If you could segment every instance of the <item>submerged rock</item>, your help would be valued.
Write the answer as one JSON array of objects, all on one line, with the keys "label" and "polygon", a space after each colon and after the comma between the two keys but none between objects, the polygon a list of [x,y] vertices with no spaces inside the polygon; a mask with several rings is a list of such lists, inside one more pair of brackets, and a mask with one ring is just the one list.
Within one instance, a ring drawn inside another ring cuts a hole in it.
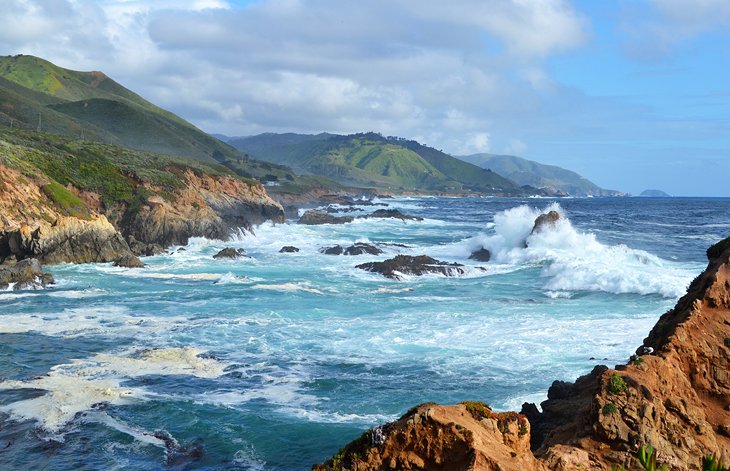
[{"label": "submerged rock", "polygon": [[14,283],[13,289],[17,290],[41,287],[55,283],[51,274],[43,271],[40,262],[36,259],[26,259],[18,262],[13,265],[0,267],[0,289],[7,289],[11,283]]},{"label": "submerged rock", "polygon": [[280,249],[279,253],[295,253],[300,251],[300,249],[296,247],[292,246],[285,246]]},{"label": "submerged rock", "polygon": [[371,244],[358,242],[346,248],[344,248],[340,245],[324,248],[320,252],[330,255],[348,255],[352,256],[365,254],[378,255],[384,252],[376,246]]},{"label": "submerged rock", "polygon": [[132,255],[129,255],[122,257],[113,263],[113,266],[117,267],[134,268],[144,268],[145,264],[136,256]]},{"label": "submerged rock", "polygon": [[362,218],[391,218],[400,219],[404,221],[409,220],[422,221],[424,218],[407,215],[402,213],[396,209],[379,209],[368,215],[362,216]]},{"label": "submerged rock", "polygon": [[334,224],[342,224],[351,222],[355,219],[351,217],[338,217],[330,214],[325,211],[317,210],[307,210],[298,221],[299,224],[311,225]]},{"label": "submerged rock", "polygon": [[396,279],[401,279],[401,275],[412,275],[419,276],[430,273],[441,274],[447,276],[455,276],[464,274],[463,265],[456,263],[450,263],[437,260],[425,255],[418,256],[398,255],[396,257],[380,262],[373,262],[357,265],[356,268],[378,273],[389,278]]},{"label": "submerged rock", "polygon": [[223,258],[234,259],[241,258],[246,256],[245,250],[241,248],[237,249],[229,247],[223,249],[213,256],[214,259],[225,259]]},{"label": "submerged rock", "polygon": [[482,247],[482,248],[471,253],[469,257],[469,259],[478,261],[483,262],[487,262],[491,259],[491,255],[490,251]]}]

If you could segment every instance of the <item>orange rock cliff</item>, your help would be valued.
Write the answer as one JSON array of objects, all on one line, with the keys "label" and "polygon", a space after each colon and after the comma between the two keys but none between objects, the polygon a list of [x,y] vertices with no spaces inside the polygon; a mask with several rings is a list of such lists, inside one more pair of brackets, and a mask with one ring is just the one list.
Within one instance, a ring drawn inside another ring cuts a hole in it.
[{"label": "orange rock cliff", "polygon": [[708,268],[691,283],[687,293],[674,308],[662,316],[628,365],[617,365],[613,370],[600,365],[573,383],[557,381],[550,387],[547,400],[541,404],[542,412],[533,404],[524,404],[521,413],[494,413],[484,403],[470,402],[447,406],[425,404],[415,407],[397,421],[372,429],[323,464],[313,466],[314,470],[516,470],[611,470],[615,464],[628,470],[641,469],[635,455],[639,447],[651,444],[657,451],[657,462],[673,470],[701,470],[701,459],[710,454],[724,458],[725,467],[730,459],[730,242],[729,238],[708,249]]}]

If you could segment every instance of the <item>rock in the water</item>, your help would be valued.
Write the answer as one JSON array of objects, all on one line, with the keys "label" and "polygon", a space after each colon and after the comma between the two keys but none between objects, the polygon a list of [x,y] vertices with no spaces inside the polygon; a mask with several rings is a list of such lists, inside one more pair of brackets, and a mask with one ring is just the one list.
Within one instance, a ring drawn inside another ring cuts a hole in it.
[{"label": "rock in the water", "polygon": [[43,287],[54,282],[52,275],[42,271],[42,267],[40,263],[37,259],[26,259],[20,261],[13,265],[0,267],[0,289],[7,289],[11,283],[14,283],[13,289],[17,290],[30,288]]},{"label": "rock in the water", "polygon": [[158,255],[165,252],[165,249],[160,245],[155,243],[147,244],[138,240],[133,236],[129,236],[128,241],[129,246],[132,253],[137,256],[151,256]]},{"label": "rock in the water", "polygon": [[539,232],[547,226],[551,227],[554,226],[557,221],[561,219],[560,213],[556,211],[552,210],[547,213],[540,214],[536,219],[531,233],[532,234]]},{"label": "rock in the water", "polygon": [[229,247],[223,249],[213,256],[214,259],[224,259],[222,258],[235,259],[245,257],[245,250],[241,248],[237,249]]},{"label": "rock in the water", "polygon": [[339,245],[328,247],[323,248],[320,250],[323,254],[332,255],[342,255],[344,251],[343,247]]},{"label": "rock in the water", "polygon": [[317,210],[307,210],[298,221],[299,224],[311,225],[334,224],[339,224],[348,223],[353,221],[353,217],[338,217],[330,214],[325,211]]},{"label": "rock in the water", "polygon": [[136,256],[132,255],[129,255],[122,257],[113,263],[113,266],[117,267],[134,268],[144,268],[145,264]]},{"label": "rock in the water", "polygon": [[383,253],[383,251],[377,247],[371,244],[365,243],[356,243],[351,246],[346,248],[344,251],[344,255],[361,255],[363,254],[378,255]]},{"label": "rock in the water", "polygon": [[394,218],[404,220],[402,221],[409,220],[422,221],[424,218],[407,215],[402,213],[396,209],[379,209],[368,215],[361,217],[366,218]]},{"label": "rock in the water", "polygon": [[389,278],[400,279],[402,275],[414,275],[419,276],[430,273],[441,274],[447,276],[456,276],[464,273],[463,265],[456,263],[451,263],[440,261],[424,255],[419,256],[397,255],[396,257],[380,262],[372,262],[359,265],[355,267],[368,271],[379,273]]},{"label": "rock in the water", "polygon": [[491,259],[491,255],[490,251],[482,247],[482,248],[476,251],[472,252],[470,256],[469,255],[469,259],[478,261],[483,262],[487,262]]},{"label": "rock in the water", "polygon": [[296,247],[292,246],[285,246],[281,248],[279,252],[282,253],[295,253],[300,251],[300,249]]}]

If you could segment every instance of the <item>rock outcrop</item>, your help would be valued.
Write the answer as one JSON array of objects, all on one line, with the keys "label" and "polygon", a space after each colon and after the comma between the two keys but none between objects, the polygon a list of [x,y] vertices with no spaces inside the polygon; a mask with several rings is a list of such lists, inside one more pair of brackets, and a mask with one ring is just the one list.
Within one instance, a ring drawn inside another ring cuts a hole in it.
[{"label": "rock outcrop", "polygon": [[301,217],[298,222],[298,224],[312,225],[333,224],[342,224],[351,222],[355,219],[352,217],[338,217],[330,214],[325,211],[317,210],[307,210]]},{"label": "rock outcrop", "polygon": [[133,268],[144,268],[145,264],[136,256],[132,255],[128,255],[116,260],[112,265],[116,267]]},{"label": "rock outcrop", "polygon": [[530,234],[537,233],[541,231],[546,227],[554,226],[557,221],[561,219],[560,213],[554,210],[539,215],[536,219],[533,227]]},{"label": "rock outcrop", "polygon": [[322,253],[330,255],[350,255],[350,256],[367,254],[374,255],[378,255],[384,253],[381,249],[374,245],[366,243],[359,242],[345,248],[339,245],[323,248]]},{"label": "rock outcrop", "polygon": [[296,247],[292,246],[284,246],[280,249],[279,253],[296,253],[300,251],[300,249]]},{"label": "rock outcrop", "polygon": [[0,290],[8,289],[12,285],[14,290],[30,289],[42,287],[55,283],[51,274],[43,271],[40,263],[35,259],[26,259],[18,262],[13,265],[0,267]]},{"label": "rock outcrop", "polygon": [[401,279],[403,275],[411,275],[420,276],[426,274],[440,274],[446,276],[455,276],[464,274],[463,265],[456,263],[451,263],[440,261],[424,255],[417,256],[401,255],[395,257],[381,262],[373,262],[357,265],[356,268],[362,269],[368,271],[379,273],[386,277],[394,279]]},{"label": "rock outcrop", "polygon": [[541,404],[542,412],[533,404],[524,404],[521,414],[509,413],[521,424],[517,430],[493,422],[486,412],[480,420],[465,412],[466,405],[445,406],[427,405],[418,407],[396,422],[379,427],[346,447],[337,455],[316,469],[375,470],[395,469],[444,470],[610,470],[615,465],[625,465],[627,470],[640,469],[635,457],[639,447],[651,444],[657,451],[656,461],[678,471],[699,470],[702,458],[710,454],[728,459],[730,455],[730,312],[730,238],[708,250],[709,266],[693,282],[674,308],[661,317],[629,364],[611,368],[598,366],[572,383],[557,381],[549,388],[547,400]]},{"label": "rock outcrop", "polygon": [[475,251],[470,254],[469,259],[481,262],[488,262],[491,258],[491,254],[489,250],[483,247],[480,249]]},{"label": "rock outcrop", "polygon": [[404,214],[396,209],[378,209],[372,213],[361,217],[362,218],[392,218],[399,219],[404,221],[409,220],[420,221],[424,218]]},{"label": "rock outcrop", "polygon": [[246,257],[245,250],[241,248],[237,249],[228,247],[221,250],[212,257],[215,259],[236,259]]}]

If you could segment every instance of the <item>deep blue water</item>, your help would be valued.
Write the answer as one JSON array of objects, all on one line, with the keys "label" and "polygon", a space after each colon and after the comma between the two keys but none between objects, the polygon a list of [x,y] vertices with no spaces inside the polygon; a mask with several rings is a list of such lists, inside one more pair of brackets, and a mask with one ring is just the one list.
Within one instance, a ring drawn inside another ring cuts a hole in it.
[{"label": "deep blue water", "polygon": [[[425,221],[367,220],[336,226],[264,225],[229,242],[195,239],[181,252],[144,259],[146,269],[121,269],[105,264],[50,267],[59,284],[45,291],[0,292],[0,468],[43,469],[305,469],[323,460],[370,427],[396,418],[418,402],[484,400],[499,409],[518,409],[524,401],[540,402],[554,379],[572,380],[591,369],[597,360],[610,365],[626,361],[659,316],[671,306],[706,264],[705,248],[730,234],[730,199],[653,198],[581,199],[410,198],[382,201]],[[467,275],[459,278],[429,277],[391,280],[353,268],[361,262],[386,259],[400,252],[467,264]],[[357,241],[406,244],[408,248],[386,246],[382,256],[332,256],[319,253],[320,247]],[[556,208],[567,218],[555,228],[527,238],[537,214]],[[231,261],[212,260],[212,255],[225,246],[244,247],[250,258]],[[469,261],[467,255],[484,245],[494,256],[487,265]],[[297,254],[277,253],[284,244],[301,248]]]}]

